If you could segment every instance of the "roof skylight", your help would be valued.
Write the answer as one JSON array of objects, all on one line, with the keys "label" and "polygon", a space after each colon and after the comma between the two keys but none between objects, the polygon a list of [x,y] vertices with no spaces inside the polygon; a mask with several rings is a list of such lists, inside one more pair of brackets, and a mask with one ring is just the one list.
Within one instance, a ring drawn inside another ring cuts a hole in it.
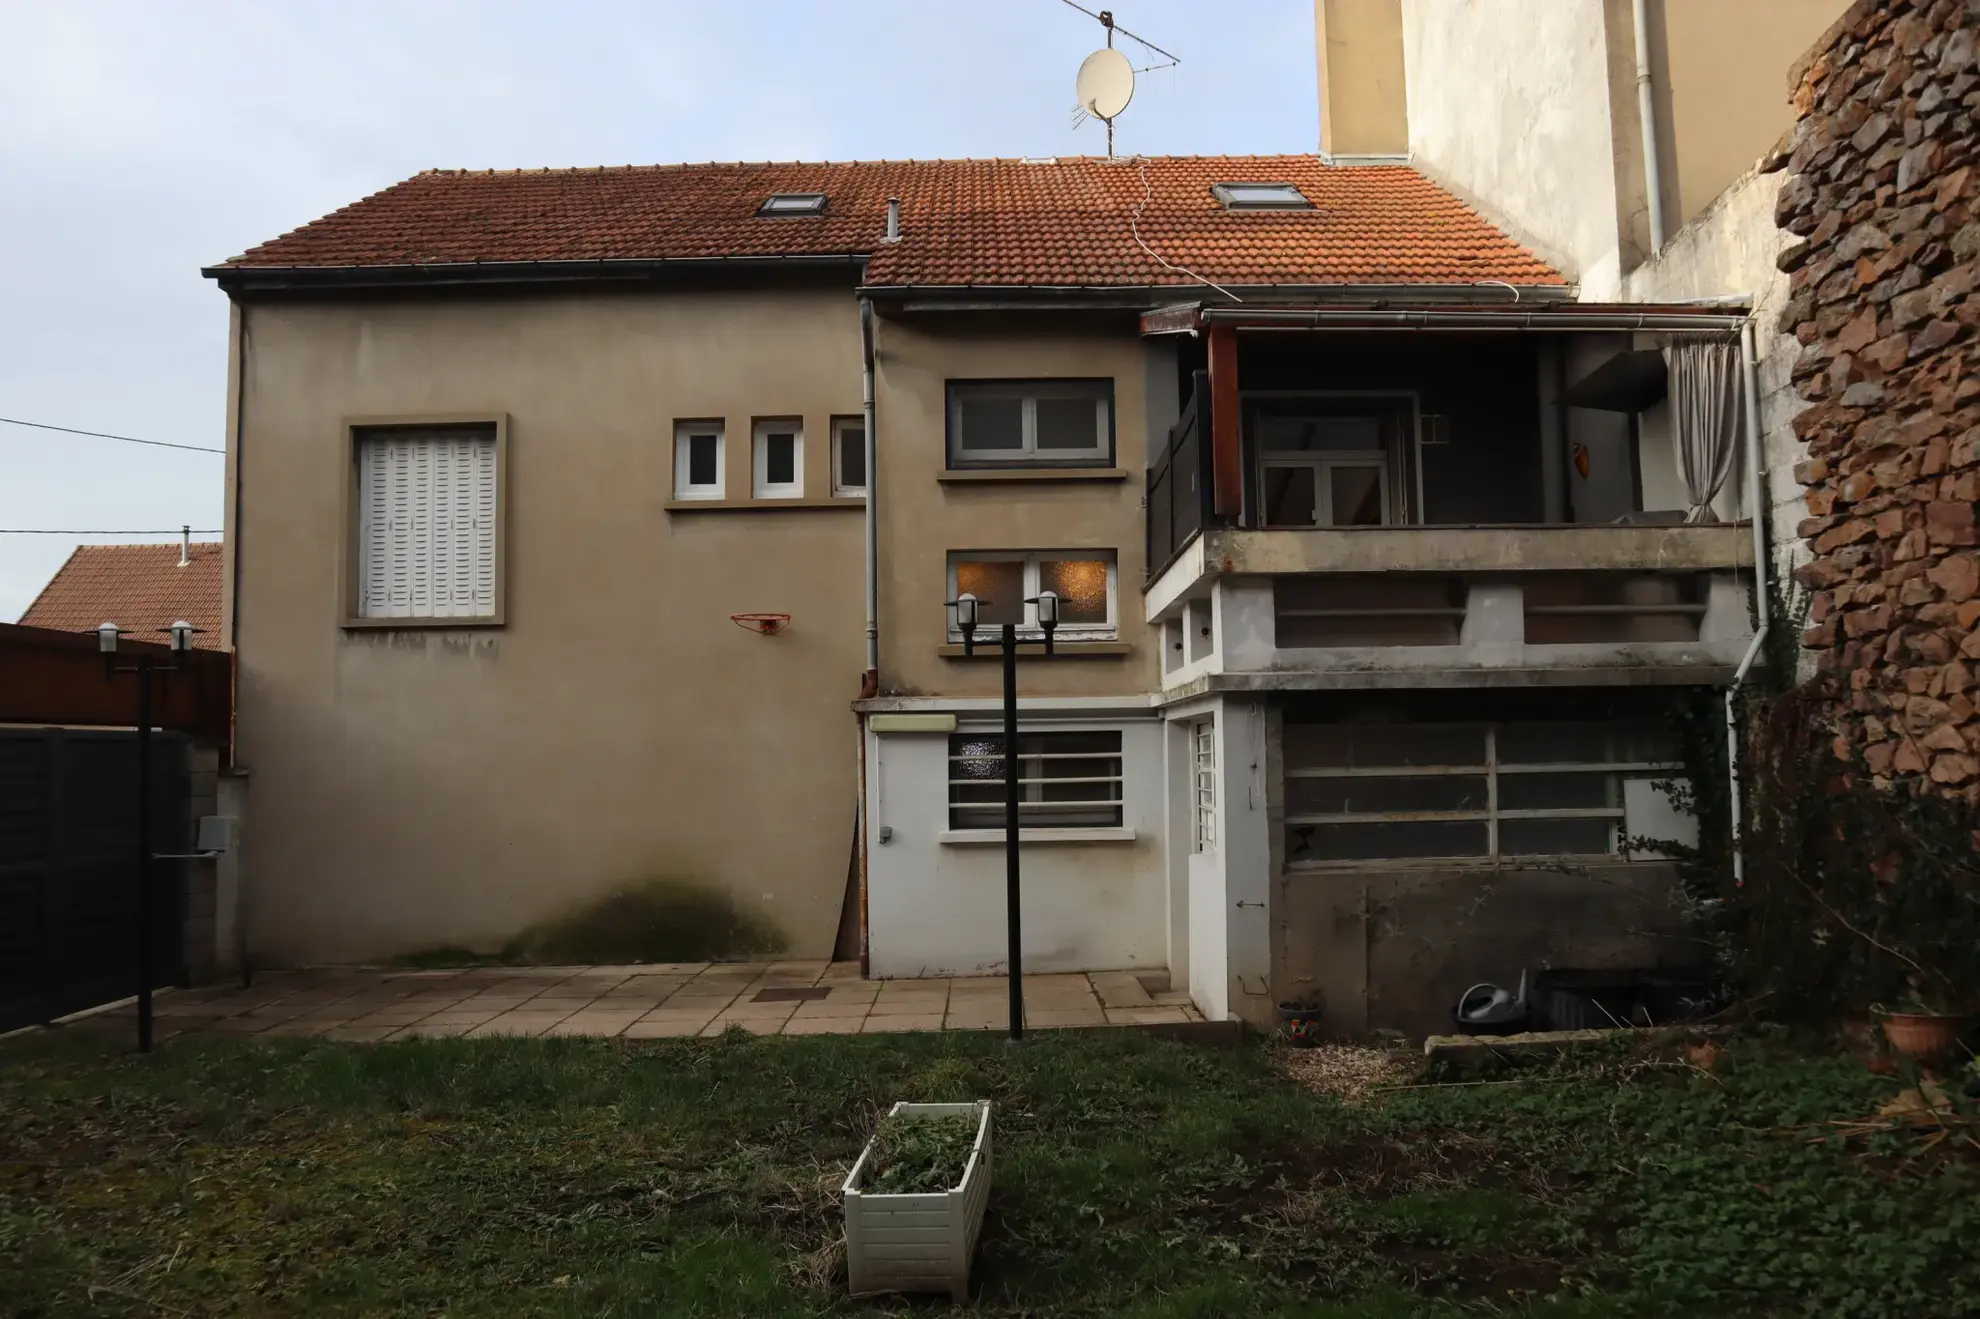
[{"label": "roof skylight", "polygon": [[1312,210],[1312,204],[1300,191],[1297,186],[1289,183],[1232,182],[1213,185],[1212,192],[1228,210]]},{"label": "roof skylight", "polygon": [[757,212],[758,216],[798,216],[823,214],[828,197],[822,193],[793,193],[789,194],[774,194],[768,197]]}]

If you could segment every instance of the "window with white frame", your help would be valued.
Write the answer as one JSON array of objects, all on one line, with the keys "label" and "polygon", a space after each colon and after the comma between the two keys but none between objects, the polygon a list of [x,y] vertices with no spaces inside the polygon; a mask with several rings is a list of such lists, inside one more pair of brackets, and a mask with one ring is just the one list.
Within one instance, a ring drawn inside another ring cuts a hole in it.
[{"label": "window with white frame", "polygon": [[833,494],[840,497],[863,497],[867,488],[865,425],[863,417],[842,417],[833,420]]},{"label": "window with white frame", "polygon": [[[1111,639],[1117,635],[1116,560],[1112,551],[959,551],[950,553],[948,565],[948,600],[968,592],[979,599],[979,638],[1007,622],[1016,624],[1022,636],[1039,637],[1036,606],[1025,602],[1047,589],[1059,597],[1058,640]],[[962,640],[950,610],[951,640]]]},{"label": "window with white frame", "polygon": [[1193,851],[1202,852],[1214,850],[1216,839],[1216,766],[1215,725],[1212,720],[1204,720],[1191,725],[1191,737],[1193,772],[1193,808],[1194,814]]},{"label": "window with white frame", "polygon": [[759,420],[754,424],[752,494],[757,498],[800,498],[803,493],[803,425],[798,419]]},{"label": "window with white frame", "polygon": [[725,483],[724,424],[718,420],[677,422],[675,440],[675,498],[679,500],[703,499],[718,500],[724,497]]},{"label": "window with white frame", "polygon": [[1655,725],[1618,722],[1535,721],[1464,725],[1321,725],[1288,723],[1284,730],[1284,855],[1289,865],[1422,858],[1484,859],[1622,854],[1627,833],[1624,785],[1629,779],[1671,780],[1682,772],[1667,733]]},{"label": "window with white frame", "polygon": [[[1123,824],[1123,765],[1121,733],[1117,730],[1021,732],[1018,737],[1019,819],[1020,828],[1117,828]],[[951,736],[949,744],[949,827],[953,830],[1002,828],[1005,823],[1005,780],[1004,739],[1001,734],[961,732]]]},{"label": "window with white frame", "polygon": [[948,455],[951,468],[1010,466],[1110,466],[1113,461],[1112,379],[949,381],[948,388]]},{"label": "window with white frame", "polygon": [[490,424],[473,426],[364,428],[354,432],[356,471],[356,579],[352,612],[365,619],[498,619],[500,456],[497,428]]}]

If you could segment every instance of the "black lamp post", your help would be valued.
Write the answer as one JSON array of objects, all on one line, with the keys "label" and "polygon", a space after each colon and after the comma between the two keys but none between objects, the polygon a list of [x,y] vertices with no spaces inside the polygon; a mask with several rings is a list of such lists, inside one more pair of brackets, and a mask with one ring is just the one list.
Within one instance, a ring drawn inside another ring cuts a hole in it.
[{"label": "black lamp post", "polygon": [[[1007,933],[1010,995],[1009,1036],[1012,1041],[1022,1040],[1024,1016],[1023,1002],[1020,879],[1020,798],[1016,672],[1017,650],[1017,624],[1008,622],[1001,625],[1007,905]],[[1022,602],[1036,607],[1046,656],[1053,654],[1053,637],[1058,621],[1058,594],[1046,590]],[[962,593],[952,602],[967,657],[973,655],[974,637],[982,601],[972,594]]]},{"label": "black lamp post", "polygon": [[151,1051],[153,1036],[152,985],[153,929],[151,869],[151,781],[150,748],[152,721],[152,674],[178,671],[192,648],[192,637],[201,631],[182,620],[158,631],[169,633],[174,662],[160,664],[147,652],[139,651],[131,665],[118,665],[116,659],[119,637],[126,631],[111,621],[98,626],[99,649],[104,658],[106,680],[120,673],[134,673],[138,679],[137,723],[138,801],[136,886],[137,902],[138,1047],[141,1052]]}]

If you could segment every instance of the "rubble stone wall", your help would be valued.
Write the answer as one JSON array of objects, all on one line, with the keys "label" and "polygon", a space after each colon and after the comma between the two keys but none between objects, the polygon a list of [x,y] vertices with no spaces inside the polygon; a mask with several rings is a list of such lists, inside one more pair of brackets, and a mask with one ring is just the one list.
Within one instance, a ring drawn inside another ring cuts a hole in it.
[{"label": "rubble stone wall", "polygon": [[1980,0],[1858,0],[1810,62],[1796,92],[1799,119],[1775,218],[1798,239],[1778,257],[1791,282],[1779,327],[1802,345],[1791,376],[1807,407],[1793,422],[1808,451],[1795,476],[1805,485],[1809,517],[1799,527],[1812,556],[1796,575],[1811,594],[1805,645],[1819,653],[1819,667],[1847,678],[1848,703],[1836,712],[1839,740],[1881,776],[1921,778],[1947,791],[1980,798],[1980,551],[1976,551],[1976,500],[1980,500],[1980,258]]}]

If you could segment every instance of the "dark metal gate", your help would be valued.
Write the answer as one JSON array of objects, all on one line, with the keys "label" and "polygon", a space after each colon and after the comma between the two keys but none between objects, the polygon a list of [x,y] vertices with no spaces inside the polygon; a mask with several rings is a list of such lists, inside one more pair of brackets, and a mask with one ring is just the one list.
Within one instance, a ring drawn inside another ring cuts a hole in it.
[{"label": "dark metal gate", "polygon": [[[0,727],[0,1031],[47,1020],[136,993],[138,959],[136,734],[130,731]],[[155,732],[151,740],[152,807],[151,844],[156,853],[189,851],[190,809],[187,738]],[[183,863],[161,860],[152,865],[154,987],[183,982]]]}]

